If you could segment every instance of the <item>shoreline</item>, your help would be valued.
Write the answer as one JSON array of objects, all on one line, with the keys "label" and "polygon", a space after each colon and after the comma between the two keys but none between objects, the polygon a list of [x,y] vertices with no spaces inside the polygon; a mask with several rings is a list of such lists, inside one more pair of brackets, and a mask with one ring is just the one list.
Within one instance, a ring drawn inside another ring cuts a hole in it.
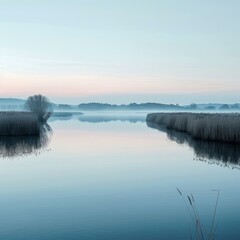
[{"label": "shoreline", "polygon": [[190,113],[184,112],[186,113],[152,113],[147,115],[146,120],[147,122],[151,122],[160,125],[164,125],[167,129],[171,129],[182,132],[185,132],[192,136],[193,138],[208,141],[214,141],[230,143],[239,144],[240,142],[240,114],[236,113]]}]

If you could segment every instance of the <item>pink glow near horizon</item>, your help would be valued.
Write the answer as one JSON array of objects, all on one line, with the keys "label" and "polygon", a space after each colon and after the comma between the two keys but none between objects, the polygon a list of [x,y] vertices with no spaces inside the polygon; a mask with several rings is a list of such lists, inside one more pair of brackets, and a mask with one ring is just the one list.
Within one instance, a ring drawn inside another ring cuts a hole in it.
[{"label": "pink glow near horizon", "polygon": [[77,96],[89,96],[109,94],[154,94],[168,93],[172,94],[197,93],[202,93],[218,91],[226,91],[237,90],[235,86],[223,84],[216,87],[216,84],[206,85],[199,83],[194,83],[190,80],[174,79],[151,79],[127,77],[122,78],[113,76],[91,75],[84,75],[80,74],[55,76],[22,74],[8,74],[10,73],[0,76],[0,95],[9,97],[18,96],[27,96],[37,92],[47,95],[54,96],[70,97]]}]

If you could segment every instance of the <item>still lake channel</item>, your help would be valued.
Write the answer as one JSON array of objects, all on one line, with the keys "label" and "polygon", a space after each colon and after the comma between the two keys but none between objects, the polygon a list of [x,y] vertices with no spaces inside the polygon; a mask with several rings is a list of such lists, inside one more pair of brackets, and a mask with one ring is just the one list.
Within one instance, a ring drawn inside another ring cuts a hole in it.
[{"label": "still lake channel", "polygon": [[191,231],[194,239],[195,229],[183,200],[176,188],[180,189],[184,196],[193,194],[198,212],[206,237],[210,231],[217,194],[214,190],[219,190],[220,194],[216,214],[216,239],[240,239],[240,166],[239,162],[240,150],[237,146],[198,142],[192,139],[187,135],[165,129],[145,122],[146,114],[122,114],[118,115],[104,114],[93,115],[87,114],[70,117],[52,117],[49,122],[52,132],[47,133],[43,140],[25,140],[22,148],[20,139],[16,141],[0,140],[0,222],[0,239],[13,240],[26,240],[30,239],[43,240],[133,240],[190,239]]}]

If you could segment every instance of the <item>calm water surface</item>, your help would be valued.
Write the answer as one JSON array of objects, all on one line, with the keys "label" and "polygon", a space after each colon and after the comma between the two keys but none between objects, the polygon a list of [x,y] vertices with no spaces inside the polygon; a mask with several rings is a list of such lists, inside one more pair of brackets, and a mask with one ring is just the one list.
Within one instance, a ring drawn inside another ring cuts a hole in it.
[{"label": "calm water surface", "polygon": [[[240,171],[238,166],[239,149],[235,147],[213,146],[195,142],[185,136],[172,132],[167,132],[154,126],[147,126],[144,120],[144,116],[77,116],[60,120],[56,118],[49,123],[54,133],[48,135],[49,144],[40,151],[36,146],[21,155],[19,149],[6,158],[6,146],[0,148],[1,153],[0,166],[0,239],[17,240],[37,239],[46,240],[66,239],[95,240],[123,240],[190,239],[189,229],[192,225],[186,208],[180,196],[176,190],[176,186],[187,194],[193,194],[197,203],[198,210],[205,232],[209,231],[216,199],[216,193],[210,190],[215,189],[220,190],[220,198],[216,218],[217,222],[216,239],[240,239],[240,187]],[[14,147],[21,148],[21,144],[15,144]]]}]

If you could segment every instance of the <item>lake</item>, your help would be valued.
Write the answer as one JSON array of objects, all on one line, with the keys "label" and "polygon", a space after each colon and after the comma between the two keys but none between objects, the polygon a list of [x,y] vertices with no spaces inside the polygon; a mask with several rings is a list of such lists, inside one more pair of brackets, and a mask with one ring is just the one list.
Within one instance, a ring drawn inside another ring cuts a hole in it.
[{"label": "lake", "polygon": [[205,234],[210,231],[217,194],[214,190],[219,190],[220,194],[216,217],[216,239],[240,239],[240,191],[239,148],[235,146],[212,143],[197,142],[186,135],[172,131],[168,131],[158,126],[146,124],[144,114],[128,115],[85,115],[62,118],[51,118],[49,124],[53,132],[48,132],[43,140],[1,140],[0,179],[0,239],[17,240],[37,239],[46,240],[68,239],[73,240],[139,240],[172,239],[190,239],[190,228],[194,237],[194,227],[184,202],[176,188],[180,189],[184,194],[193,195]]}]

